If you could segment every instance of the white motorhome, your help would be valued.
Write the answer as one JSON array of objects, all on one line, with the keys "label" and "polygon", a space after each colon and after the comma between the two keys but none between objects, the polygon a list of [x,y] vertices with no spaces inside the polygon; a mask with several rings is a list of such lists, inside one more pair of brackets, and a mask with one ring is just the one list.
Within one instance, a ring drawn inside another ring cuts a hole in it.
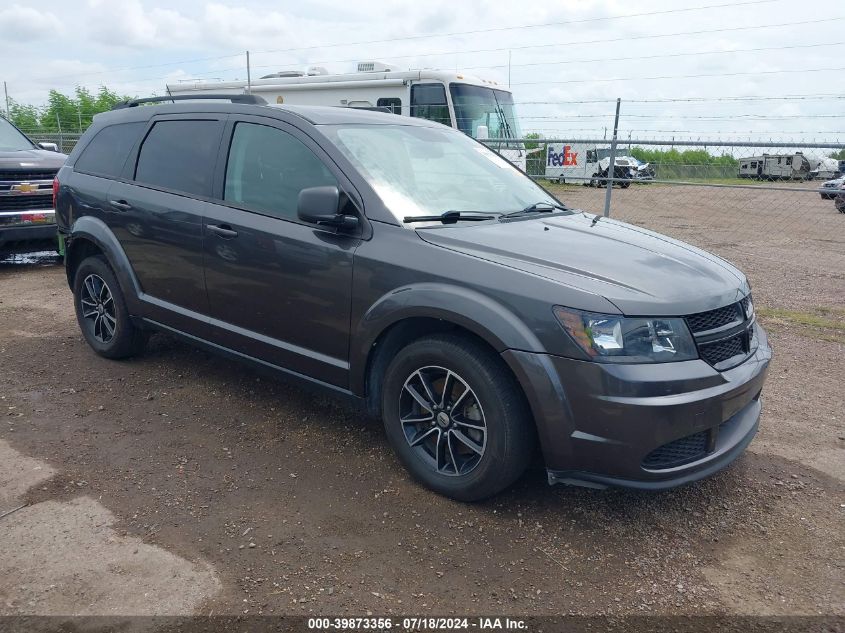
[{"label": "white motorhome", "polygon": [[400,115],[418,117],[436,121],[460,130],[474,138],[496,141],[488,144],[521,169],[526,168],[526,154],[523,144],[514,141],[522,136],[511,93],[496,82],[457,72],[434,70],[397,71],[382,62],[359,62],[355,73],[330,74],[323,67],[310,67],[307,72],[293,71],[275,73],[250,82],[242,81],[207,81],[185,82],[167,85],[167,93],[173,95],[188,95],[195,93],[241,94],[248,92],[262,97],[270,103],[297,105],[319,105],[384,108]]},{"label": "white motorhome", "polygon": [[738,178],[751,178],[761,180],[804,180],[808,178],[811,170],[810,162],[800,151],[794,154],[784,155],[774,155],[764,154],[760,156],[743,158],[739,159]]},{"label": "white motorhome", "polygon": [[[602,178],[607,178],[610,164],[610,147],[573,143],[549,143],[546,147],[545,177],[550,180],[562,183],[567,182],[592,186],[603,186]],[[642,165],[632,157],[623,155],[618,148],[614,161],[614,178],[623,179],[619,186],[628,187],[631,181],[645,179],[641,174],[642,168],[647,172],[649,168],[648,164]]]}]

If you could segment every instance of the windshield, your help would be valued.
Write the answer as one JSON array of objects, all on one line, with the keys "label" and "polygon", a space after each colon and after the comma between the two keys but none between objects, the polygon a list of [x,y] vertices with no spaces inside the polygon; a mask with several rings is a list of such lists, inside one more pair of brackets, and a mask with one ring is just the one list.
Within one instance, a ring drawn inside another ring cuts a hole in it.
[{"label": "windshield", "polygon": [[522,138],[515,110],[511,93],[486,87],[463,84],[451,83],[450,88],[458,129],[470,136],[477,138],[478,125],[486,125],[488,129],[488,136],[492,139],[515,139]]},{"label": "windshield", "polygon": [[441,214],[447,211],[474,212],[508,212],[521,210],[535,203],[558,204],[556,200],[506,160],[466,136],[451,129],[396,125],[338,125],[321,128],[364,176],[388,208],[400,222],[406,217]]},{"label": "windshield", "polygon": [[32,143],[8,121],[0,116],[0,151],[14,151],[29,150],[33,149]]}]

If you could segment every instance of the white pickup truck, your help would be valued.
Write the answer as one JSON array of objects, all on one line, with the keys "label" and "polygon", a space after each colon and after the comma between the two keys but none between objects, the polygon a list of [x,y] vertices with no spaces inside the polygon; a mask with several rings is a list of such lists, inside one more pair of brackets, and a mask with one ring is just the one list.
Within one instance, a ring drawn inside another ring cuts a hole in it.
[{"label": "white pickup truck", "polygon": [[53,249],[57,248],[57,239],[53,201],[53,179],[68,157],[58,152],[54,144],[36,144],[5,118],[0,117],[0,258],[11,253]]}]

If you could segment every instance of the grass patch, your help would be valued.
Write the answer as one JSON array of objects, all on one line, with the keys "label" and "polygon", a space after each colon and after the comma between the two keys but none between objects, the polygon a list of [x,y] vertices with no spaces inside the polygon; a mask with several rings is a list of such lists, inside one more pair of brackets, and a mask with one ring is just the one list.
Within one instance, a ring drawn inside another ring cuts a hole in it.
[{"label": "grass patch", "polygon": [[784,326],[796,328],[798,334],[811,338],[840,343],[845,343],[845,309],[833,307],[823,306],[810,311],[791,310],[760,307],[755,308],[757,314],[768,326]]}]

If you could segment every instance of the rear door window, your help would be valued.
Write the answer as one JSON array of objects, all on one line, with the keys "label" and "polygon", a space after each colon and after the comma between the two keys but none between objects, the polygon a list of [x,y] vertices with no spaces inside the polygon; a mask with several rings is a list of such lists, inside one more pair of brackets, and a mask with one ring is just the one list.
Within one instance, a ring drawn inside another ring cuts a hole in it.
[{"label": "rear door window", "polygon": [[129,153],[145,126],[146,121],[111,125],[100,130],[88,144],[74,163],[74,171],[94,175],[115,178],[119,176]]},{"label": "rear door window", "polygon": [[215,165],[222,132],[222,122],[213,120],[167,120],[156,122],[150,130],[140,148],[135,175],[136,182],[174,191],[211,198],[212,192],[213,171]]},{"label": "rear door window", "polygon": [[241,122],[236,125],[232,139],[226,170],[224,199],[240,206],[282,219],[296,219],[299,192],[306,188],[321,186],[339,186],[336,178],[319,158],[302,142],[290,134],[277,128],[256,124]]}]

